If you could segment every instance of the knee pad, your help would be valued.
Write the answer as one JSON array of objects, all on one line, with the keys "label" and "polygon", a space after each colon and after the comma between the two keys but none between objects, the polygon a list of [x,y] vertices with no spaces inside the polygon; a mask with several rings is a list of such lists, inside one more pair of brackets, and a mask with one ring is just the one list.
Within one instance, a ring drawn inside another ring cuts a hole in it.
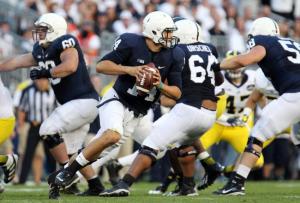
[{"label": "knee pad", "polygon": [[198,152],[193,146],[189,146],[185,145],[180,147],[179,146],[177,153],[178,153],[177,156],[181,158],[189,156],[198,156]]},{"label": "knee pad", "polygon": [[48,135],[42,136],[42,138],[44,141],[46,146],[50,149],[51,149],[64,142],[63,138],[58,134],[53,134],[55,135]]},{"label": "knee pad", "polygon": [[259,145],[262,149],[263,145],[263,142],[262,142],[256,138],[251,136],[248,139],[247,145],[244,151],[245,152],[251,153],[258,157],[260,157],[261,153],[256,151],[253,147],[253,144]]},{"label": "knee pad", "polygon": [[155,150],[151,148],[146,146],[142,146],[139,151],[139,153],[147,156],[151,158],[152,162],[152,166],[153,165],[156,163],[157,159],[157,151],[155,151]]}]

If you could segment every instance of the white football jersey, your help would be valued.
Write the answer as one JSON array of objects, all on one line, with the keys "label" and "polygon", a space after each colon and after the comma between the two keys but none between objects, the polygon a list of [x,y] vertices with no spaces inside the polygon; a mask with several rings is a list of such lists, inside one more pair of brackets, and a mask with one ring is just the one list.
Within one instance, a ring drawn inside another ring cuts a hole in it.
[{"label": "white football jersey", "polygon": [[227,100],[225,115],[230,116],[238,116],[242,113],[246,103],[246,101],[252,92],[255,86],[255,71],[250,70],[246,70],[241,85],[238,86],[232,83],[230,79],[226,73],[224,75],[224,83],[219,87],[223,88],[228,96]]},{"label": "white football jersey", "polygon": [[8,118],[13,116],[13,104],[12,99],[10,93],[6,87],[4,86],[2,82],[1,77],[0,78],[0,119],[3,118]]},{"label": "white football jersey", "polygon": [[279,93],[277,92],[272,84],[266,77],[262,71],[261,68],[257,69],[256,71],[255,88],[259,90],[260,92],[264,94],[264,96],[271,100],[275,99],[279,97]]}]

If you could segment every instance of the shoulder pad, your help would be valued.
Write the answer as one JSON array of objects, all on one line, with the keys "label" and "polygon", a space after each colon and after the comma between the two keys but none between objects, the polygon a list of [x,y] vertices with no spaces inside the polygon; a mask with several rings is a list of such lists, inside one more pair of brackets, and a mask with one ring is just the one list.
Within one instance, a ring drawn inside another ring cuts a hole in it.
[{"label": "shoulder pad", "polygon": [[246,69],[245,71],[245,75],[246,74],[250,77],[256,77],[256,70],[248,69]]},{"label": "shoulder pad", "polygon": [[56,49],[61,50],[65,50],[65,49],[74,47],[78,45],[78,40],[73,35],[67,34],[65,35],[64,35],[60,37],[55,40],[54,39],[53,45]]},{"label": "shoulder pad", "polygon": [[247,47],[248,49],[252,49],[254,47],[258,45],[260,45],[266,48],[267,47],[270,45],[270,41],[273,39],[271,36],[267,36],[260,35],[252,37],[247,41]]},{"label": "shoulder pad", "polygon": [[181,47],[177,46],[172,49],[173,57],[175,60],[179,58],[181,58],[185,57],[185,53],[183,49]]},{"label": "shoulder pad", "polygon": [[211,50],[213,55],[218,59],[218,53],[216,48],[213,44],[207,43],[207,46],[209,46]]},{"label": "shoulder pad", "polygon": [[122,45],[122,47],[131,47],[135,46],[138,41],[139,41],[138,38],[142,36],[136,35],[138,34],[129,33],[125,33],[121,35],[117,38],[116,37],[115,43],[113,49],[116,50],[121,43]]}]

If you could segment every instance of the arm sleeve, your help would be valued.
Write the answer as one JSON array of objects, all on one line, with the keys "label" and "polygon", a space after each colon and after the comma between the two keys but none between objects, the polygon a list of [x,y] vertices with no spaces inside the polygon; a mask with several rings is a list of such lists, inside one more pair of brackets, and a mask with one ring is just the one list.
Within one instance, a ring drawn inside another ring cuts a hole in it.
[{"label": "arm sleeve", "polygon": [[129,41],[128,36],[125,34],[122,35],[116,39],[113,48],[113,50],[102,58],[100,61],[105,60],[109,60],[117,64],[121,64],[125,62],[131,54],[132,46],[132,45]]}]

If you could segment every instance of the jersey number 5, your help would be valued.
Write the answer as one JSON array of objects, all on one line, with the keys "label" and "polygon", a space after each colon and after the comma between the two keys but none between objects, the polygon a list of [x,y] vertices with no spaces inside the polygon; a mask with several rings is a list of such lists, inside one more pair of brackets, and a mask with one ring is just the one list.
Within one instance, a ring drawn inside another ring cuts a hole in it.
[{"label": "jersey number 5", "polygon": [[211,84],[213,85],[215,84],[214,73],[212,70],[211,66],[216,62],[216,58],[212,55],[209,55],[208,58],[208,62],[206,67],[204,69],[204,67],[200,65],[196,65],[196,63],[199,64],[204,63],[204,61],[202,57],[198,55],[192,55],[189,59],[188,61],[191,74],[190,78],[193,82],[198,83],[202,83],[205,81],[206,77],[209,77],[210,79]]},{"label": "jersey number 5", "polygon": [[293,53],[293,56],[289,56],[287,57],[289,61],[290,61],[295,64],[300,64],[300,45],[298,43],[287,40],[278,40],[278,41],[283,48],[285,50],[291,53]]}]

